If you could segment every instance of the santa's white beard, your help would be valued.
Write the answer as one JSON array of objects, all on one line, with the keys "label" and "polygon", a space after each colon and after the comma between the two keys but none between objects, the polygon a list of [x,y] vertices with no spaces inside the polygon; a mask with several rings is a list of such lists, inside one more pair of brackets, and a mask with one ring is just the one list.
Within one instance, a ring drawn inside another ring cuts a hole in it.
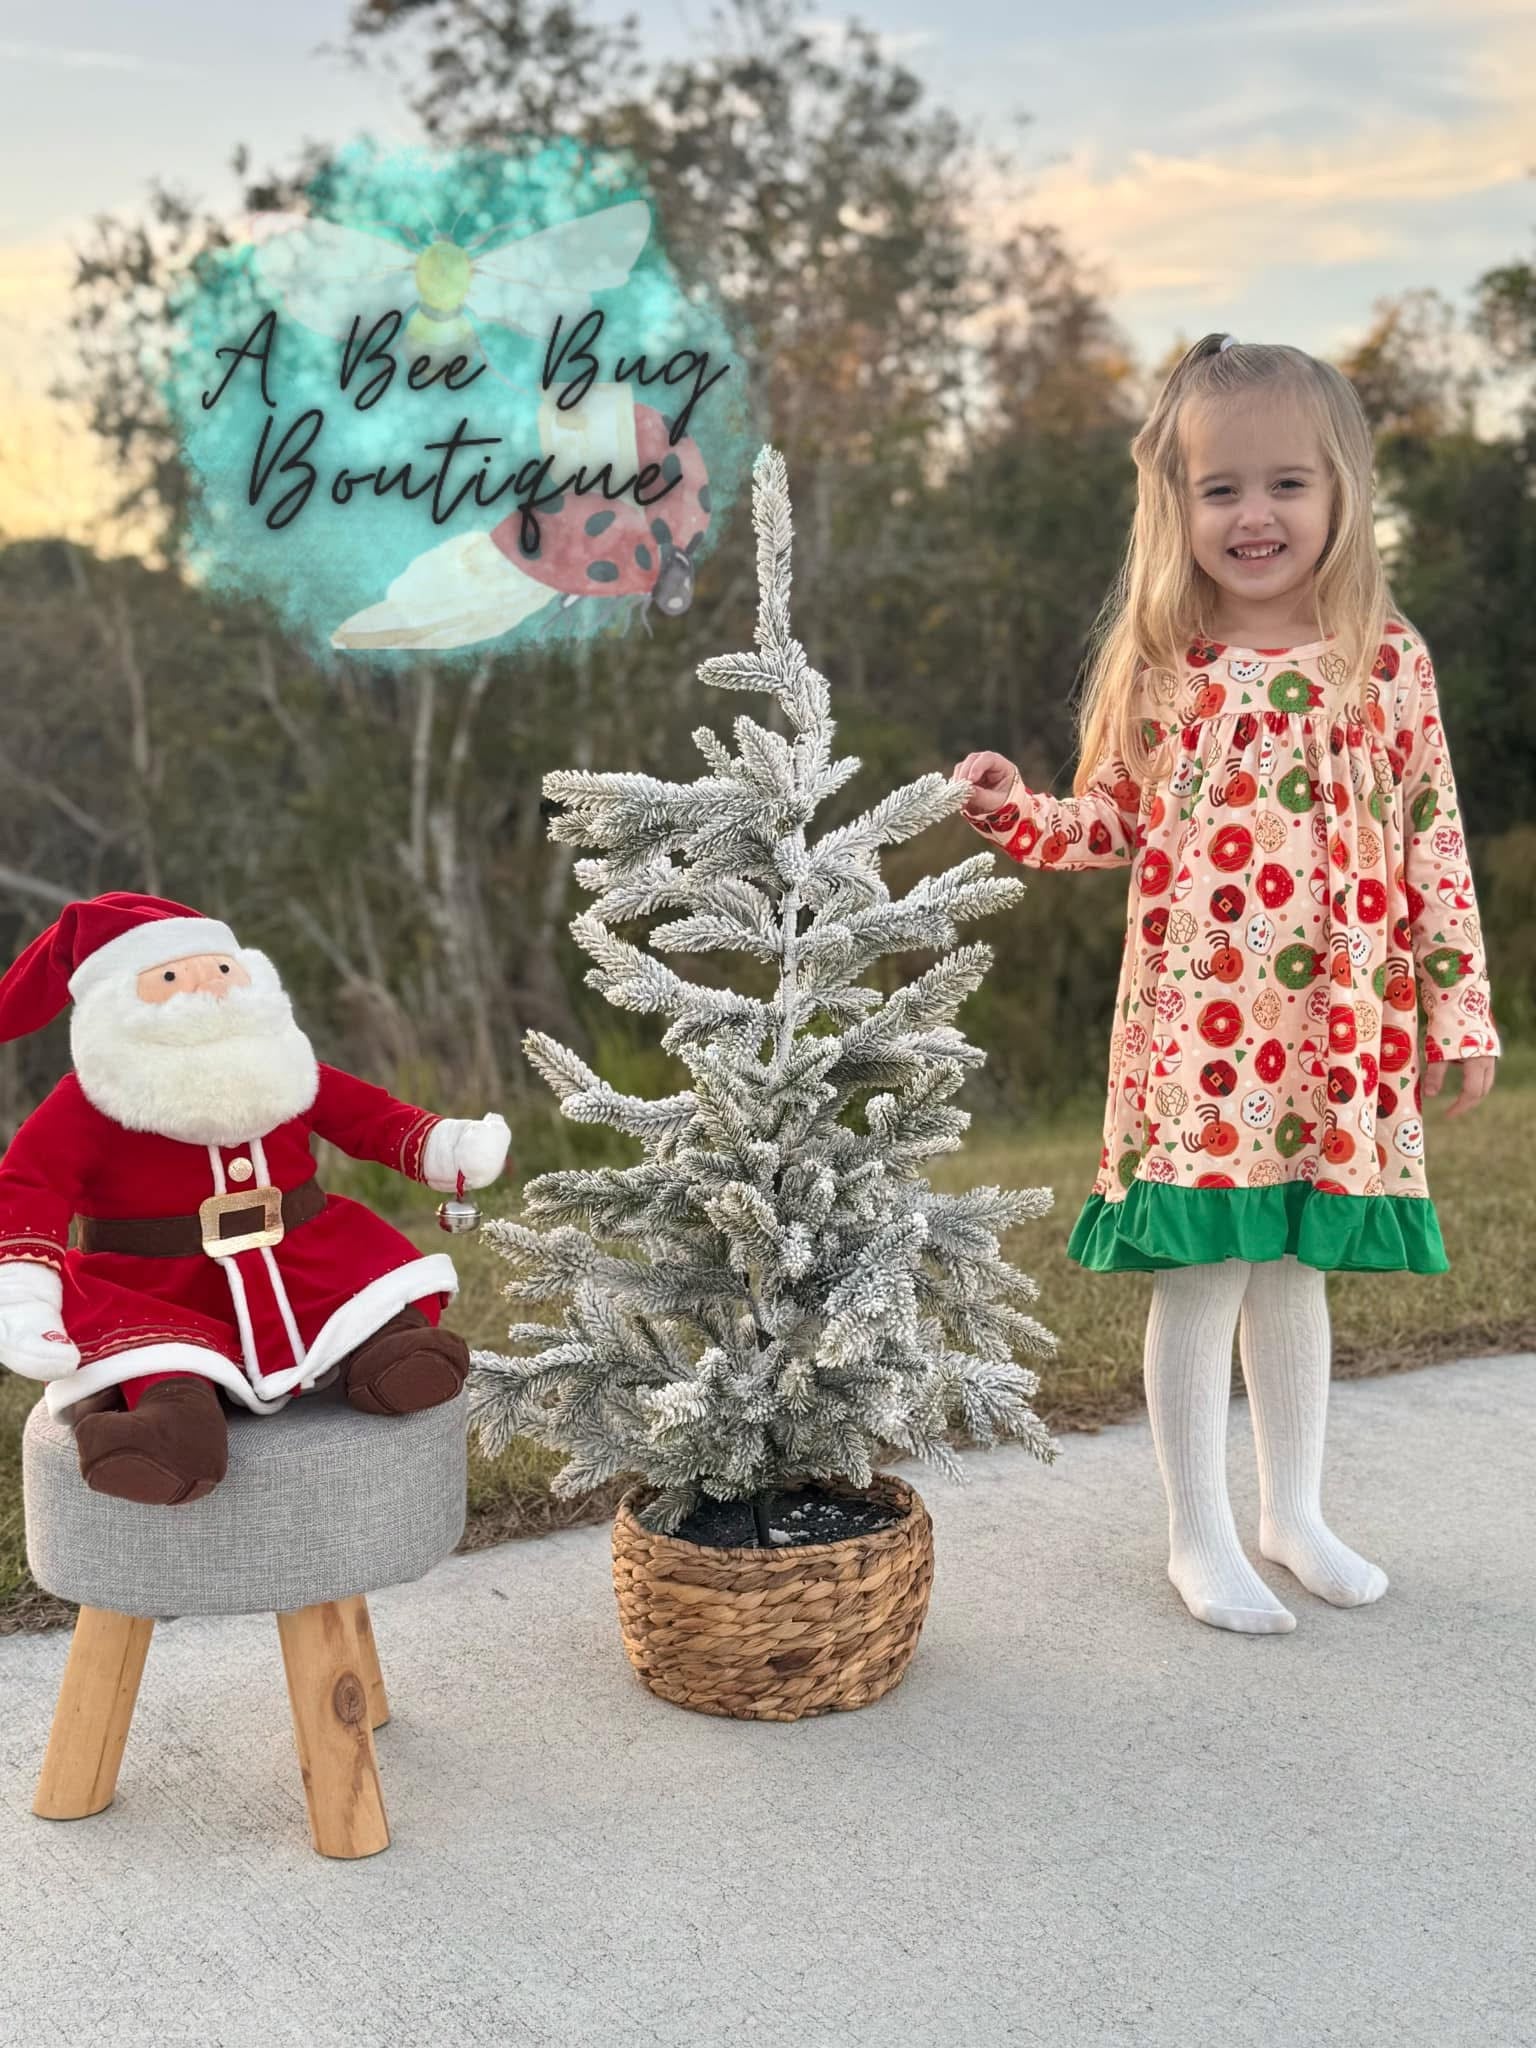
[{"label": "santa's white beard", "polygon": [[82,1090],[94,1106],[121,1126],[195,1144],[233,1146],[264,1135],[309,1107],[318,1089],[318,1067],[310,1043],[293,1019],[291,1005],[268,958],[253,949],[244,949],[236,956],[252,974],[251,986],[231,988],[221,995],[184,992],[159,1005],[140,1001],[133,983],[108,982],[84,991],[70,1021],[73,1062]]}]

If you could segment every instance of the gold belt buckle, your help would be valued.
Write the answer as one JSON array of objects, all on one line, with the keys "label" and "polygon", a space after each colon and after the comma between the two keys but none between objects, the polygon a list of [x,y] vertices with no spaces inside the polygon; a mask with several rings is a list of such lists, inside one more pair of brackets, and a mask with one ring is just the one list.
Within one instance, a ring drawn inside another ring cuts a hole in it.
[{"label": "gold belt buckle", "polygon": [[[268,1186],[211,1196],[201,1203],[198,1210],[203,1252],[216,1259],[226,1258],[244,1251],[275,1245],[283,1241],[282,1192],[274,1187]],[[220,1220],[228,1214],[257,1207],[261,1207],[263,1218],[262,1227],[239,1234],[219,1236]]]}]

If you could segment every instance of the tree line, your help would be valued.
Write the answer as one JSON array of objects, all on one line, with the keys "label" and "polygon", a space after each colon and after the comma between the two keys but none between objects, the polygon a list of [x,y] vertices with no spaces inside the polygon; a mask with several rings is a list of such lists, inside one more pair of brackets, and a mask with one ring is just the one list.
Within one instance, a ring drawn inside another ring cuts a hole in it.
[{"label": "tree line", "polygon": [[[710,560],[686,616],[561,650],[363,673],[323,670],[258,612],[199,591],[178,568],[191,490],[159,392],[178,279],[229,239],[221,219],[159,185],[138,218],[99,221],[75,280],[77,371],[67,379],[123,477],[122,508],[154,536],[149,559],[109,558],[71,541],[0,547],[6,729],[0,745],[0,939],[9,958],[72,897],[127,886],[191,902],[274,954],[326,1054],[442,1108],[509,1104],[538,1135],[526,1163],[579,1153],[587,1135],[541,1124],[545,1097],[518,1050],[529,1027],[574,1043],[618,1085],[677,1086],[643,1019],[630,1031],[588,990],[567,923],[581,903],[569,851],[548,842],[540,780],[553,767],[619,768],[692,778],[702,768],[689,734],[735,708],[694,678],[700,659],[750,644],[755,596],[750,525],[743,515]],[[831,686],[841,745],[864,759],[836,817],[980,745],[1010,753],[1040,787],[1070,784],[1073,711],[1089,627],[1116,569],[1135,496],[1127,443],[1168,361],[1142,364],[1051,223],[1029,222],[1000,247],[978,248],[965,223],[977,161],[957,122],[863,29],[837,48],[809,35],[785,0],[731,0],[702,56],[650,68],[635,25],[515,0],[359,0],[347,44],[354,61],[387,65],[409,47],[415,112],[433,143],[472,144],[558,129],[642,163],[679,272],[710,282],[727,304],[796,503],[796,626]],[[1375,426],[1393,586],[1434,650],[1473,846],[1501,1020],[1515,1036],[1536,1024],[1536,739],[1528,711],[1536,632],[1524,595],[1536,580],[1536,272],[1517,258],[1480,281],[1464,323],[1525,403],[1512,433],[1479,439],[1468,380],[1447,340],[1462,316],[1431,291],[1382,302],[1341,362]],[[967,1099],[996,1114],[1097,1091],[1122,934],[1124,875],[1036,878],[1023,905],[986,930],[998,963],[967,1011],[967,1029],[992,1055]],[[0,1056],[0,1125],[14,1127],[67,1057],[59,1028]],[[250,208],[282,206],[325,183],[327,151],[315,146],[282,174],[235,159]],[[898,851],[886,866],[893,891],[969,849],[957,822]]]}]

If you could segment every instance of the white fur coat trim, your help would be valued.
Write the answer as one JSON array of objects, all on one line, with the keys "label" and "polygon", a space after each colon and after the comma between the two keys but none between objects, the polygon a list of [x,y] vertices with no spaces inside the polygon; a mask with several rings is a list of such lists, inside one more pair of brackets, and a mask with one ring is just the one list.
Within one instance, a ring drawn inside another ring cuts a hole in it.
[{"label": "white fur coat trim", "polygon": [[248,1377],[238,1365],[212,1350],[190,1343],[158,1343],[137,1347],[103,1358],[45,1386],[44,1396],[50,1415],[56,1416],[76,1402],[107,1387],[157,1371],[192,1371],[223,1386],[233,1398],[255,1413],[268,1416],[287,1404],[295,1387],[308,1388],[328,1367],[357,1347],[409,1303],[435,1293],[453,1296],[459,1284],[451,1259],[443,1252],[418,1258],[379,1277],[339,1307],[318,1334],[302,1362],[277,1372]]}]

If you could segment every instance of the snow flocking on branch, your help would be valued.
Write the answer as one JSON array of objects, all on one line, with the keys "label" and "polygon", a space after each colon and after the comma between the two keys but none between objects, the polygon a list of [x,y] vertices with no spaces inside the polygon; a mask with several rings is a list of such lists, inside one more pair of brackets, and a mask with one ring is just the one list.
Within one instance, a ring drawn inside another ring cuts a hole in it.
[{"label": "snow flocking on branch", "polygon": [[[491,1453],[522,1433],[569,1454],[553,1488],[568,1496],[631,1472],[655,1491],[641,1518],[655,1530],[675,1529],[704,1495],[733,1499],[820,1479],[865,1484],[887,1445],[960,1474],[946,1433],[957,1424],[982,1445],[1013,1437],[1047,1461],[1057,1448],[1030,1406],[1039,1378],[1014,1355],[1048,1353],[1056,1340],[1026,1310],[1036,1286],[1001,1257],[1000,1236],[1051,1207],[1049,1189],[934,1192],[922,1174],[927,1159],[959,1148],[970,1117],[950,1100],[984,1057],[952,1022],[992,962],[987,945],[959,943],[959,926],[1015,902],[1023,889],[983,852],[891,899],[878,854],[954,813],[964,790],[934,773],[892,792],[853,822],[806,841],[815,810],[859,769],[857,758],[833,759],[829,689],[789,631],[791,516],[783,456],[764,447],[753,469],[759,605],[754,652],[710,658],[697,671],[706,684],[775,698],[791,738],[742,713],[733,723],[734,753],[706,726],[693,734],[710,772],[690,785],[638,774],[559,770],[544,778],[555,840],[598,850],[574,871],[594,900],[570,925],[593,964],[585,979],[617,1007],[666,1017],[662,1045],[687,1067],[693,1086],[657,1101],[621,1094],[546,1033],[528,1032],[524,1049],[573,1121],[607,1124],[641,1143],[640,1164],[545,1173],[527,1184],[522,1222],[490,1221],[485,1232],[512,1269],[509,1299],[564,1304],[561,1324],[516,1323],[508,1334],[519,1355],[477,1351],[470,1386],[474,1430]],[[766,1000],[691,982],[611,926],[664,913],[647,942],[655,952],[736,952],[778,968],[777,992]],[[942,957],[889,998],[857,979],[881,956],[920,948]]]}]

